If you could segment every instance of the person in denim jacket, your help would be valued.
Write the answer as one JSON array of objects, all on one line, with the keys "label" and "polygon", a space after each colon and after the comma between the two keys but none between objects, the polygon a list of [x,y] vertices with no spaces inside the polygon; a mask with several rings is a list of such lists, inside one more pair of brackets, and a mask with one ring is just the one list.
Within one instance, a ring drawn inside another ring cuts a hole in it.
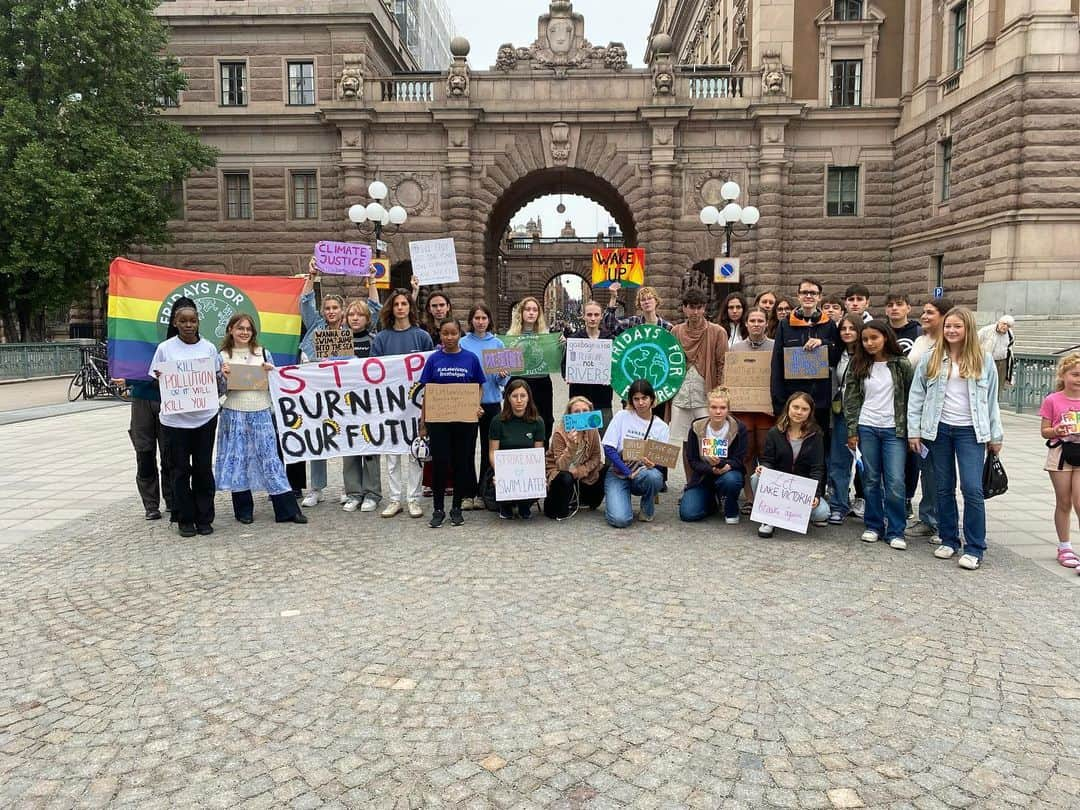
[{"label": "person in denim jacket", "polygon": [[963,552],[959,560],[960,567],[970,570],[978,569],[986,550],[986,525],[982,483],[982,472],[986,453],[999,454],[1003,441],[1003,429],[998,406],[998,377],[993,359],[980,348],[973,313],[967,308],[955,307],[946,315],[941,336],[932,351],[923,356],[916,369],[908,401],[908,436],[911,449],[921,454],[925,444],[933,461],[936,483],[940,546],[935,552],[936,558],[947,559],[962,551],[956,494],[957,466],[964,500],[963,535]]}]

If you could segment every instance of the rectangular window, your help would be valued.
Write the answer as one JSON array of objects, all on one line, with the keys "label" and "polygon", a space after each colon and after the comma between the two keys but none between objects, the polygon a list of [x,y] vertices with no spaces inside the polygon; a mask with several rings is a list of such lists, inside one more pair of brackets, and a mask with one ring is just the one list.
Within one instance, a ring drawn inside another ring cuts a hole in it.
[{"label": "rectangular window", "polygon": [[944,254],[938,254],[933,257],[934,261],[935,285],[936,288],[944,288]]},{"label": "rectangular window", "polygon": [[288,66],[288,105],[315,105],[314,65],[313,61],[289,61]]},{"label": "rectangular window", "polygon": [[827,195],[827,216],[857,216],[857,203],[858,195],[859,167],[855,167],[829,167],[828,172]]},{"label": "rectangular window", "polygon": [[158,96],[157,102],[159,107],[167,109],[170,108],[177,108],[180,106],[178,92],[174,91],[168,91]]},{"label": "rectangular window", "polygon": [[233,172],[224,174],[226,190],[226,219],[251,219],[251,199],[250,176],[248,172]]},{"label": "rectangular window", "polygon": [[318,197],[317,176],[315,172],[292,172],[292,206],[294,219],[318,219]]},{"label": "rectangular window", "polygon": [[831,64],[831,77],[829,107],[855,107],[861,105],[861,76],[862,60],[833,60]]},{"label": "rectangular window", "polygon": [[856,21],[862,19],[862,13],[863,5],[862,0],[835,0],[833,8],[833,19],[836,21]]},{"label": "rectangular window", "polygon": [[949,200],[951,191],[950,174],[951,174],[952,142],[950,137],[941,142],[941,201],[946,202]]},{"label": "rectangular window", "polygon": [[952,10],[952,31],[953,35],[952,46],[952,71],[962,70],[966,53],[967,2],[963,2]]},{"label": "rectangular window", "polygon": [[221,105],[226,106],[243,106],[247,104],[246,72],[246,62],[222,62],[219,67],[220,71],[221,95]]}]

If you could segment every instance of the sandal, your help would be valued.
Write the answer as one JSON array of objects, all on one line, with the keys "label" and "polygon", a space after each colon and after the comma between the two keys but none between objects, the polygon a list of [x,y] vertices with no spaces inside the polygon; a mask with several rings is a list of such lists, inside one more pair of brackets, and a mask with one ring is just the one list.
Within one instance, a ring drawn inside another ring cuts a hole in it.
[{"label": "sandal", "polygon": [[742,504],[740,508],[740,513],[743,515],[751,515],[753,510],[753,502],[749,501]]},{"label": "sandal", "polygon": [[1080,568],[1080,559],[1072,548],[1067,549],[1059,549],[1057,553],[1057,560],[1059,564],[1067,568]]}]

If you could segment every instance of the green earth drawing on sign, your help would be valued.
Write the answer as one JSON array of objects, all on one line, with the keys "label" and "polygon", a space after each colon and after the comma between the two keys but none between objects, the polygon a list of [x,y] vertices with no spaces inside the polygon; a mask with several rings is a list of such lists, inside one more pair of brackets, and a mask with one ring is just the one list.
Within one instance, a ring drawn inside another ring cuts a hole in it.
[{"label": "green earth drawing on sign", "polygon": [[635,380],[646,379],[652,384],[657,396],[657,403],[665,402],[675,396],[685,378],[687,366],[685,353],[675,337],[659,326],[644,324],[625,330],[613,341],[612,364],[612,387],[624,400],[630,386]]},{"label": "green earth drawing on sign", "polygon": [[199,327],[200,336],[218,345],[225,338],[227,325],[230,318],[239,312],[251,316],[257,331],[261,328],[258,314],[246,293],[230,284],[214,280],[188,282],[172,291],[164,300],[159,311],[158,322],[158,333],[163,340],[168,330],[170,312],[174,301],[181,297],[187,297],[195,301],[200,321]]}]

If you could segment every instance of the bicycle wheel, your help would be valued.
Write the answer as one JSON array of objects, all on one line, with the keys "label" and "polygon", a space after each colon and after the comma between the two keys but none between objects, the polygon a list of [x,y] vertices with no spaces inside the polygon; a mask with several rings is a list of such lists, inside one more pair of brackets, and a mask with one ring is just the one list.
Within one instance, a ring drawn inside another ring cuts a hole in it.
[{"label": "bicycle wheel", "polygon": [[81,369],[74,374],[69,384],[67,395],[69,401],[74,402],[85,395],[85,369]]}]

